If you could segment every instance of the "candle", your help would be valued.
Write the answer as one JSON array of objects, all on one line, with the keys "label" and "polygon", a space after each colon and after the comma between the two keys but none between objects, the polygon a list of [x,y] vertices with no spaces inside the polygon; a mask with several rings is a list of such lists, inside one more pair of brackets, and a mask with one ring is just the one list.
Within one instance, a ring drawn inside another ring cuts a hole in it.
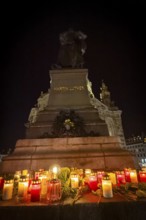
[{"label": "candle", "polygon": [[89,177],[89,182],[88,182],[90,190],[92,190],[96,191],[98,188],[97,175],[95,173],[91,173]]},{"label": "candle", "polygon": [[117,185],[120,186],[122,184],[126,184],[125,175],[123,171],[116,171],[116,173]]},{"label": "candle", "polygon": [[130,169],[126,168],[124,169],[125,177],[126,182],[131,182],[130,173]]},{"label": "candle", "polygon": [[70,176],[71,180],[71,188],[75,189],[79,187],[79,176],[76,174],[71,174],[71,178]]},{"label": "candle", "polygon": [[22,170],[22,176],[27,176],[28,174],[28,170],[26,169],[24,170]]},{"label": "candle", "polygon": [[47,196],[47,200],[48,202],[52,202],[59,201],[61,198],[61,181],[58,179],[53,179],[49,181],[48,180],[48,185]]},{"label": "candle", "polygon": [[21,175],[21,171],[16,171],[14,175],[14,180],[18,181]]},{"label": "candle", "polygon": [[13,180],[5,180],[4,183],[2,195],[2,200],[8,200],[12,199],[13,191]]},{"label": "candle", "polygon": [[48,182],[46,177],[44,177],[43,179],[42,177],[41,184],[41,188],[40,197],[40,201],[46,201],[48,186]]},{"label": "candle", "polygon": [[97,173],[97,177],[98,183],[102,184],[100,183],[102,183],[102,179],[105,174],[105,172],[103,171],[98,171]]},{"label": "candle", "polygon": [[50,168],[51,173],[52,171],[53,177],[51,178],[56,179],[57,179],[58,175],[58,174],[60,171],[60,166],[56,164],[57,165],[52,165]]},{"label": "candle", "polygon": [[31,201],[33,202],[40,201],[40,197],[41,185],[41,181],[38,179],[34,179],[32,180],[31,189]]},{"label": "candle", "polygon": [[17,194],[19,198],[21,201],[26,200],[28,191],[28,183],[29,185],[28,178],[25,176],[20,176],[20,178],[18,184],[18,193]]},{"label": "candle", "polygon": [[91,173],[91,169],[85,169],[85,177],[89,176]]},{"label": "candle", "polygon": [[34,179],[39,179],[40,173],[38,170],[36,173],[35,171]]},{"label": "candle", "polygon": [[131,170],[130,173],[130,178],[132,183],[138,183],[137,173],[136,170]]},{"label": "candle", "polygon": [[110,179],[109,176],[104,176],[106,177],[103,177],[102,181],[102,185],[103,197],[108,198],[112,198],[113,197],[112,184]]},{"label": "candle", "polygon": [[116,183],[117,185],[116,174],[112,172],[108,172],[107,174],[108,174],[111,181],[113,185],[116,185]]},{"label": "candle", "polygon": [[2,177],[0,177],[0,192],[3,188],[4,182],[4,178]]},{"label": "candle", "polygon": [[139,178],[140,182],[146,182],[146,171],[139,171]]}]

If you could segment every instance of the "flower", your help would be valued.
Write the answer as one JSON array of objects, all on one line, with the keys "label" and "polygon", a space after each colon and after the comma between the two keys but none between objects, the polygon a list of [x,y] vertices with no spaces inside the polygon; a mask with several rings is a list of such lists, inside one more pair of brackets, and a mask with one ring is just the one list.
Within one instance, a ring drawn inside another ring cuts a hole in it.
[{"label": "flower", "polygon": [[73,123],[70,119],[66,119],[64,122],[64,125],[67,130],[71,130],[69,129],[74,127],[74,121]]}]

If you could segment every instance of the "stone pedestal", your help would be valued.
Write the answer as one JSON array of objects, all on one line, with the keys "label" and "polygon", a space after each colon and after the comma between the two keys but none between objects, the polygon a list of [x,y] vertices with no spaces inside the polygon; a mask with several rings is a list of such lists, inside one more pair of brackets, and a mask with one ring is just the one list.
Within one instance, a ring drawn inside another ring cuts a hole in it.
[{"label": "stone pedestal", "polygon": [[35,123],[28,123],[26,130],[26,138],[37,138],[44,137],[44,134],[48,134],[48,137],[50,137],[52,130],[52,125],[54,121],[59,114],[60,111],[74,110],[83,120],[85,125],[84,128],[87,133],[93,132],[97,135],[102,136],[108,136],[109,134],[108,128],[106,122],[99,117],[98,109],[97,111],[91,103],[89,91],[87,87],[88,83],[87,84],[88,78],[88,69],[63,69],[59,70],[50,70],[50,88],[49,97],[47,105],[44,110],[38,112]]},{"label": "stone pedestal", "polygon": [[104,137],[91,137],[69,138],[55,138],[45,139],[21,139],[17,141],[14,152],[10,155],[4,158],[2,165],[2,172],[14,172],[17,170],[27,169],[30,170],[37,170],[41,168],[48,170],[51,164],[58,164],[62,167],[66,166],[71,167],[84,168],[88,168],[100,170],[121,170],[126,167],[135,168],[133,156],[129,152],[124,150],[120,148],[120,139],[117,137],[110,137],[106,136]]},{"label": "stone pedestal", "polygon": [[87,88],[88,70],[86,69],[64,69],[62,70],[50,70],[51,86],[49,99],[48,104],[48,108],[51,109],[76,109],[91,108],[92,106],[90,102],[89,93]]}]

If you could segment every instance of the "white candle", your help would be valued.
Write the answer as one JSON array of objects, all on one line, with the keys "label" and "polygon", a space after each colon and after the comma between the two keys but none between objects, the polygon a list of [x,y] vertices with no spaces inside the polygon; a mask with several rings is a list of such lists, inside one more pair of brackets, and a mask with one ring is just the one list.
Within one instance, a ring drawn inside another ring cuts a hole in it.
[{"label": "white candle", "polygon": [[22,179],[20,178],[18,185],[18,196],[21,197],[26,197],[27,196],[28,188],[28,180],[27,179],[23,179],[22,177]]},{"label": "white candle", "polygon": [[79,187],[79,179],[78,175],[71,175],[71,188],[74,188],[75,189]]},{"label": "white candle", "polygon": [[113,197],[112,184],[110,179],[108,178],[103,178],[102,181],[102,187],[103,193],[103,197],[108,198],[112,198]]},{"label": "white candle", "polygon": [[109,172],[108,174],[110,179],[111,179],[112,184],[115,185],[117,184],[116,178],[116,174],[112,172]]},{"label": "white candle", "polygon": [[85,176],[89,176],[91,173],[91,169],[85,169]]},{"label": "white candle", "polygon": [[8,200],[12,199],[13,191],[13,180],[5,180],[4,183],[3,191],[2,196],[2,200]]},{"label": "white candle", "polygon": [[41,182],[41,186],[40,199],[41,201],[45,200],[47,196],[48,184],[47,178],[42,178]]}]

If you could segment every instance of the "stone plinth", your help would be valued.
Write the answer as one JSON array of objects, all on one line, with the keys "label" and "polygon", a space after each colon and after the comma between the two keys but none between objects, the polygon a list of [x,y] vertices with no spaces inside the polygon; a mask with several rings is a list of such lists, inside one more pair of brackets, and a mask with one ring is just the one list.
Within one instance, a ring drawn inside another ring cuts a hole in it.
[{"label": "stone plinth", "polygon": [[64,166],[82,168],[88,168],[102,170],[121,170],[126,167],[135,168],[133,156],[129,152],[124,150],[120,148],[120,139],[117,137],[91,137],[69,138],[61,138],[39,139],[21,139],[17,141],[14,152],[10,155],[4,158],[2,165],[2,172],[13,172],[17,170],[27,169],[30,170],[37,170],[41,168],[48,169],[53,164],[58,164],[63,167]]},{"label": "stone plinth", "polygon": [[44,110],[39,111],[36,118],[35,122],[27,124],[26,129],[26,139],[32,139],[37,138],[44,137],[44,134],[48,134],[48,137],[50,137],[52,133],[52,125],[58,115],[59,115],[60,111],[73,110],[83,119],[85,125],[84,128],[88,134],[92,132],[99,136],[108,136],[109,134],[108,127],[105,120],[101,119],[98,112],[91,103],[90,94],[88,88],[88,69],[62,69],[60,70],[50,70],[50,77],[51,81],[50,86],[48,103]]},{"label": "stone plinth", "polygon": [[49,109],[53,108],[54,109],[63,109],[67,108],[74,109],[80,109],[84,108],[91,107],[91,106],[88,89],[87,88],[88,70],[86,69],[64,69],[62,70],[50,70],[51,86],[49,99],[48,104]]}]

